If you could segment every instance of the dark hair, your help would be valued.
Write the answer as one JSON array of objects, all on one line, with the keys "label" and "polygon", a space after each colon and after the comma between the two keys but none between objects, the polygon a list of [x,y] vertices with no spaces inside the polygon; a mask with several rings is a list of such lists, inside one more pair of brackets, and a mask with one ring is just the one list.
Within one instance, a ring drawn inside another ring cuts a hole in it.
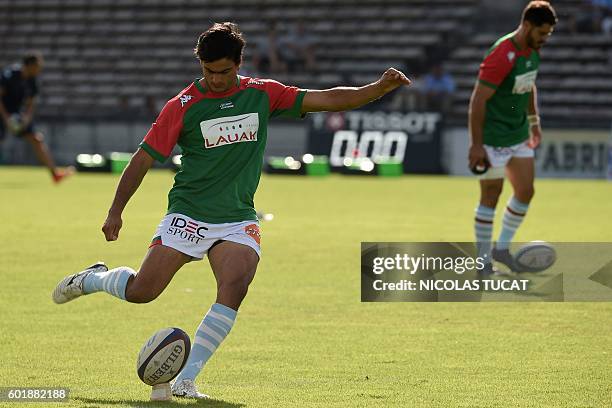
[{"label": "dark hair", "polygon": [[216,23],[199,36],[194,53],[200,61],[211,62],[226,58],[231,60],[240,65],[242,59],[243,49],[246,43],[236,24],[228,22],[222,23]]},{"label": "dark hair", "polygon": [[24,66],[29,66],[34,65],[41,64],[43,59],[41,53],[37,51],[31,51],[25,53],[22,58],[22,62]]},{"label": "dark hair", "polygon": [[554,9],[551,4],[547,1],[538,0],[536,1],[531,1],[525,8],[522,15],[522,22],[527,21],[537,27],[541,26],[545,24],[555,25],[558,21],[556,13]]}]

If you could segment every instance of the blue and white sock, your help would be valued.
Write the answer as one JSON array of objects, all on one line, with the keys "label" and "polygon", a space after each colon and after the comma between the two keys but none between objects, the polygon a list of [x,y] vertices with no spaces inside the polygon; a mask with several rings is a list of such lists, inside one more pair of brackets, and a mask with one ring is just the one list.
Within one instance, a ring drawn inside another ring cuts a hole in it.
[{"label": "blue and white sock", "polygon": [[503,218],[503,226],[498,240],[496,244],[496,249],[508,249],[513,238],[518,228],[521,224],[525,216],[529,206],[529,203],[523,203],[519,201],[513,196],[508,202]]},{"label": "blue and white sock", "polygon": [[475,232],[478,255],[478,257],[485,259],[485,263],[491,263],[492,233],[493,235],[493,223],[495,215],[495,209],[480,204],[476,209],[475,222]]},{"label": "blue and white sock", "polygon": [[189,357],[184,368],[178,376],[176,380],[177,383],[185,379],[195,380],[196,376],[200,373],[204,366],[218,347],[228,334],[233,326],[238,312],[222,304],[216,303],[212,305],[197,329]]},{"label": "blue and white sock", "polygon": [[88,294],[102,291],[106,292],[115,297],[125,300],[125,291],[130,277],[137,273],[131,268],[123,266],[105,272],[91,273],[86,276],[83,282],[83,290],[85,294]]}]

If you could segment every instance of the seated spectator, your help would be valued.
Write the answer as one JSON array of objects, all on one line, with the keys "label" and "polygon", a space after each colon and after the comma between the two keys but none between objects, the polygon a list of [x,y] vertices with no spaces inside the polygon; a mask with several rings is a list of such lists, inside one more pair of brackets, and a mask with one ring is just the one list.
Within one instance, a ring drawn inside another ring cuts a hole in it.
[{"label": "seated spectator", "polygon": [[424,78],[422,91],[427,100],[427,109],[443,112],[449,112],[452,106],[452,99],[455,88],[455,84],[453,79],[450,74],[444,71],[442,64],[438,63],[432,66],[430,71]]},{"label": "seated spectator", "polygon": [[280,51],[283,59],[287,63],[289,72],[312,71],[316,69],[315,49],[316,43],[316,39],[306,31],[304,23],[299,20],[294,26],[287,35],[281,41]]},{"label": "seated spectator", "polygon": [[612,0],[598,0],[598,5],[600,9],[601,15],[601,30],[604,34],[608,35],[612,35]]},{"label": "seated spectator", "polygon": [[269,27],[266,38],[262,41],[260,41],[255,44],[253,57],[253,68],[257,73],[266,74],[270,74],[287,73],[287,63],[281,58],[280,49],[280,43],[278,39],[278,34],[276,28],[276,23],[272,22]]},{"label": "seated spectator", "polygon": [[569,25],[570,32],[575,33],[597,33],[601,31],[602,12],[598,3],[601,0],[584,0],[581,4],[579,11],[574,15],[570,16]]}]

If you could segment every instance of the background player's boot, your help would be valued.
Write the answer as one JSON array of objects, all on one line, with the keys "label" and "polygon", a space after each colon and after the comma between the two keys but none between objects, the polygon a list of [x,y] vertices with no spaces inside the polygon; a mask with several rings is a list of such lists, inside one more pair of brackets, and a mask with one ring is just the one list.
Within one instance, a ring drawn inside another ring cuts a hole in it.
[{"label": "background player's boot", "polygon": [[68,167],[63,169],[56,170],[53,175],[53,180],[56,184],[60,182],[67,177],[71,176],[75,173],[75,169],[72,165]]},{"label": "background player's boot", "polygon": [[494,260],[503,264],[509,268],[513,272],[522,272],[522,270],[516,263],[513,256],[508,249],[498,249],[493,246],[491,255]]},{"label": "background player's boot", "polygon": [[81,272],[68,276],[58,283],[52,295],[53,301],[57,304],[62,304],[70,301],[84,294],[83,291],[83,279],[89,274],[93,272],[104,272],[108,271],[108,267],[104,263],[100,261]]},{"label": "background player's boot", "polygon": [[175,382],[172,386],[172,394],[175,396],[185,398],[206,399],[211,398],[207,395],[198,392],[193,380],[188,379],[184,379],[179,382]]}]

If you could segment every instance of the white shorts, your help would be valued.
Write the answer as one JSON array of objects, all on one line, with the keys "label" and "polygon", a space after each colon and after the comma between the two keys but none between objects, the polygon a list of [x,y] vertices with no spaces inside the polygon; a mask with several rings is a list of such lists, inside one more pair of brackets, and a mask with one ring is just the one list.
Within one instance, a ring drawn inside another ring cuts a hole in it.
[{"label": "white shorts", "polygon": [[518,144],[507,147],[496,147],[488,145],[484,145],[491,166],[484,174],[477,176],[481,179],[495,179],[504,178],[505,174],[505,167],[513,157],[522,158],[533,158],[535,155],[534,150],[528,146],[528,141],[525,141]]},{"label": "white shorts", "polygon": [[160,223],[156,231],[150,247],[157,245],[169,246],[200,261],[217,241],[231,241],[251,247],[260,257],[260,233],[258,221],[250,221],[216,224],[211,224],[197,221],[187,216],[176,213],[166,214]]}]

